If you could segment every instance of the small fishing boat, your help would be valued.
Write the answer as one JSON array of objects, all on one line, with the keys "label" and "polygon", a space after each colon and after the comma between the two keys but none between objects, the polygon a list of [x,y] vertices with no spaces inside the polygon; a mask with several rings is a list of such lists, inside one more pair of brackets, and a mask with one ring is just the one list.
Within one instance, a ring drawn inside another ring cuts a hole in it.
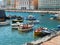
[{"label": "small fishing boat", "polygon": [[42,31],[47,30],[47,28],[43,27],[41,27],[39,28],[34,31],[34,36],[41,36],[42,35]]},{"label": "small fishing boat", "polygon": [[56,15],[51,15],[52,18],[58,20],[60,20],[60,14],[54,14]]},{"label": "small fishing boat", "polygon": [[40,21],[36,19],[33,15],[29,15],[27,19],[28,21],[28,23],[32,24],[31,23],[35,24],[40,22]]},{"label": "small fishing boat", "polygon": [[32,24],[30,23],[36,24],[40,22],[39,20],[34,20],[32,21],[28,21],[28,23],[29,23]]},{"label": "small fishing boat", "polygon": [[22,27],[28,25],[29,27],[32,26],[33,27],[35,25],[31,24],[25,24],[18,22],[11,24],[12,25],[12,29],[19,29],[17,28]]},{"label": "small fishing boat", "polygon": [[8,21],[3,21],[5,22],[0,22],[0,26],[10,25],[10,22]]},{"label": "small fishing boat", "polygon": [[20,24],[15,24],[17,23],[13,24],[12,25],[12,29],[18,29],[18,25]]},{"label": "small fishing boat", "polygon": [[59,32],[60,30],[60,25],[57,25],[56,28],[51,29],[50,31],[54,32],[52,31],[56,32]]},{"label": "small fishing boat", "polygon": [[58,25],[57,28],[60,28],[60,25]]},{"label": "small fishing boat", "polygon": [[21,22],[23,22],[23,20],[19,20],[15,19],[16,20],[12,20],[12,23]]},{"label": "small fishing boat", "polygon": [[23,26],[19,26],[18,30],[22,32],[27,32],[32,30],[33,25],[25,24]]},{"label": "small fishing boat", "polygon": [[23,24],[24,23],[17,22],[12,24],[10,25],[12,25],[12,29],[18,29],[19,24],[21,27]]},{"label": "small fishing boat", "polygon": [[50,20],[53,20],[55,18],[51,17]]},{"label": "small fishing boat", "polygon": [[27,19],[28,20],[32,21],[30,20],[36,20],[36,19],[33,15],[29,15]]},{"label": "small fishing boat", "polygon": [[17,19],[12,20],[12,23],[21,22],[23,22],[23,18],[20,16],[18,17],[17,18]]},{"label": "small fishing boat", "polygon": [[17,17],[15,14],[14,16],[8,15],[10,16],[6,16],[7,21],[8,20],[12,19],[16,19]]}]

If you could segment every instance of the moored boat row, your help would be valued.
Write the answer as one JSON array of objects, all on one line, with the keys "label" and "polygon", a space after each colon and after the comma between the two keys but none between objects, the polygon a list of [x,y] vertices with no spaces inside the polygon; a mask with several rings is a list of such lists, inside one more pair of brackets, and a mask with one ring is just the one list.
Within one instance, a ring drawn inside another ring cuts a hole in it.
[{"label": "moored boat row", "polygon": [[34,16],[31,15],[30,14],[26,20],[30,22],[25,23],[27,24],[23,23],[24,21],[25,20],[21,17],[20,17],[16,19],[12,20],[12,29],[16,29],[22,32],[27,32],[33,29],[33,27],[35,23],[39,23],[39,19],[38,21]]},{"label": "moored boat row", "polygon": [[31,30],[34,25],[27,24],[23,24],[23,23],[18,22],[13,24],[12,25],[12,29],[17,29],[22,32],[24,31],[28,31]]}]

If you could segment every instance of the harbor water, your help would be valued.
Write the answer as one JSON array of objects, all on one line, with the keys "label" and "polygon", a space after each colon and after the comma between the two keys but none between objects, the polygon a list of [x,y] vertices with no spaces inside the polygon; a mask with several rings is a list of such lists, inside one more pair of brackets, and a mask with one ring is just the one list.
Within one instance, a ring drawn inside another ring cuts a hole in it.
[{"label": "harbor water", "polygon": [[[54,20],[50,20],[50,15],[54,15],[52,14],[46,14],[48,13],[44,14],[44,16],[40,16],[43,14],[38,13],[26,12],[6,12],[6,16],[11,15],[12,16],[16,15],[17,16],[22,16],[24,18],[24,22],[22,23],[27,23],[27,22],[26,18],[30,15],[32,15],[41,22],[39,24],[35,24],[32,31],[25,33],[20,32],[17,30],[12,30],[12,29],[11,25],[5,26],[0,26],[0,45],[21,45],[25,43],[30,42],[38,39],[34,38],[33,31],[38,28],[41,27],[45,27],[50,28],[48,29],[54,28],[58,25],[60,24],[60,21]],[[12,21],[13,20],[10,20],[10,24]]]}]

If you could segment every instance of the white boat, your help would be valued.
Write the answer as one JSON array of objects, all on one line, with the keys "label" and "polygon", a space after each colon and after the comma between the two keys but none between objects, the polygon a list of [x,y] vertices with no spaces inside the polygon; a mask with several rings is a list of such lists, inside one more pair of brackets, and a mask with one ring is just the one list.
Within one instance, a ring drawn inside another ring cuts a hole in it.
[{"label": "white boat", "polygon": [[[53,19],[57,19],[57,20],[60,20],[60,14],[51,15],[51,17],[53,17]],[[51,19],[52,19],[52,18]]]},{"label": "white boat", "polygon": [[11,21],[13,22],[11,23],[22,22],[23,22],[23,20],[19,20],[15,19]]},{"label": "white boat", "polygon": [[12,25],[12,29],[18,29],[19,24],[21,26],[24,24],[22,23],[17,22],[12,24],[10,25]]},{"label": "white boat", "polygon": [[8,21],[4,21],[6,22],[0,22],[0,26],[10,25],[10,22]]},{"label": "white boat", "polygon": [[56,25],[58,26],[56,27],[60,29],[60,25]]},{"label": "white boat", "polygon": [[19,28],[17,29],[22,32],[27,32],[31,30],[32,30],[32,26],[31,28],[25,28],[27,29]]},{"label": "white boat", "polygon": [[27,18],[27,20],[36,20],[36,19],[33,15],[29,15]]},{"label": "white boat", "polygon": [[11,23],[22,22],[23,22],[23,17],[19,16],[15,19],[11,21],[13,22]]},{"label": "white boat", "polygon": [[32,20],[34,21],[27,21],[30,23],[35,23],[33,24],[38,23],[41,21],[37,20]]},{"label": "white boat", "polygon": [[50,20],[53,20],[55,18],[51,17]]},{"label": "white boat", "polygon": [[27,32],[31,30],[32,30],[33,25],[26,24],[22,26],[19,26],[18,30],[22,32]]},{"label": "white boat", "polygon": [[[24,25],[28,25],[26,24],[24,24],[22,23],[19,22],[11,24],[12,25],[12,29],[18,29],[20,27],[18,26],[23,27]],[[29,28],[31,25],[33,27],[35,25],[32,25],[28,24]]]}]

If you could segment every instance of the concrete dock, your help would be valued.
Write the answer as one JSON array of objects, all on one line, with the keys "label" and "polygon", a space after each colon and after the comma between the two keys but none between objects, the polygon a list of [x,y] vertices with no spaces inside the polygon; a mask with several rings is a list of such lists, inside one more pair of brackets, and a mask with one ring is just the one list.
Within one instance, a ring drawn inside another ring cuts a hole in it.
[{"label": "concrete dock", "polygon": [[19,12],[34,12],[45,13],[60,13],[60,11],[47,11],[35,10],[6,10],[4,11],[8,11]]},{"label": "concrete dock", "polygon": [[40,45],[60,45],[60,35],[56,37],[55,37],[50,40],[43,43]]},{"label": "concrete dock", "polygon": [[35,41],[33,41],[29,43],[23,44],[25,45],[29,44],[36,45],[41,44],[53,38],[58,36],[59,34],[60,36],[60,31],[55,33],[54,33],[48,36],[46,36],[42,38]]}]

